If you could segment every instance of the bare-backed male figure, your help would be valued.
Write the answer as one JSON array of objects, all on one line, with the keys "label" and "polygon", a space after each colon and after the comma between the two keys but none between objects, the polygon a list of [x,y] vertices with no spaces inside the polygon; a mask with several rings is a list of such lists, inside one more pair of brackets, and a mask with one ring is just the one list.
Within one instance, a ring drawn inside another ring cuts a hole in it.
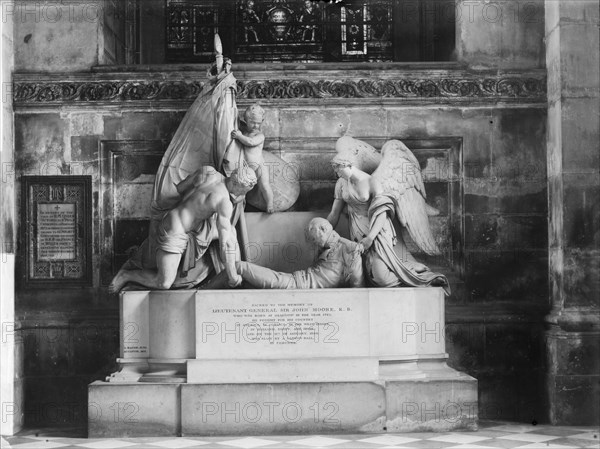
[{"label": "bare-backed male figure", "polygon": [[[122,267],[109,286],[109,292],[119,292],[127,282],[134,282],[153,289],[168,289],[172,287],[184,288],[193,286],[206,278],[213,267],[218,271],[224,268],[229,286],[236,286],[242,281],[236,271],[235,264],[238,253],[237,238],[232,222],[234,203],[242,202],[246,193],[256,184],[256,177],[253,171],[247,167],[242,167],[232,173],[232,177],[226,178],[212,167],[206,166],[189,176],[175,187],[182,198],[176,207],[151,221],[149,235],[132,258]],[[210,243],[218,239],[219,243],[218,248]],[[206,258],[207,251],[210,255],[211,263]]]}]

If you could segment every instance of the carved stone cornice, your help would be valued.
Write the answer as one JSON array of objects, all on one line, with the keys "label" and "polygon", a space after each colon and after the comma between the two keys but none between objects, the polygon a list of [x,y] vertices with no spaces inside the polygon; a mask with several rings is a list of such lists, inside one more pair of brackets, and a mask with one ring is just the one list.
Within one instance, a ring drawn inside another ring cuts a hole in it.
[{"label": "carved stone cornice", "polygon": [[[259,100],[267,102],[296,102],[310,104],[317,99],[320,104],[329,103],[342,104],[356,102],[361,104],[395,102],[453,103],[457,102],[482,103],[510,102],[541,103],[546,101],[546,76],[543,70],[516,72],[475,72],[462,70],[431,70],[331,71],[320,70],[313,73],[305,70],[296,73],[276,71],[264,72],[257,71],[236,73],[238,80],[238,100]],[[169,102],[187,103],[194,100],[204,86],[204,75],[199,72],[187,72],[163,73],[116,72],[112,73],[87,73],[72,75],[14,74],[13,98],[15,107],[76,104],[115,105],[141,102],[156,104],[165,104]]]},{"label": "carved stone cornice", "polygon": [[269,80],[240,82],[239,93],[240,98],[259,99],[287,99],[310,98],[328,99],[341,98],[492,98],[496,99],[505,98],[539,98],[545,96],[545,80],[530,78],[510,78],[454,79],[450,78],[428,79],[359,79],[313,80],[308,79],[292,80]]},{"label": "carved stone cornice", "polygon": [[146,81],[142,80],[130,81],[115,81],[109,80],[87,81],[69,80],[71,81],[14,82],[14,94],[13,99],[15,105],[37,103],[37,104],[54,103],[93,102],[106,102],[115,103],[131,101],[150,101],[194,99],[202,90],[204,83],[198,82],[174,81]]}]

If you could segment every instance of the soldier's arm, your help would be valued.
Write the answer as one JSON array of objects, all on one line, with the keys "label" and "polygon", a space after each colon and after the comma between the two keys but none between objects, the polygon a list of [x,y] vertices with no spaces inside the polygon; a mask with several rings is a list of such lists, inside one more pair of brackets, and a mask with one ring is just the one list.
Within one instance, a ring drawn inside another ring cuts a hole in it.
[{"label": "soldier's arm", "polygon": [[237,252],[237,240],[235,231],[231,224],[231,218],[233,211],[233,207],[227,195],[217,204],[217,226],[220,248],[230,286],[235,287],[241,283],[241,276],[238,275],[235,265]]}]

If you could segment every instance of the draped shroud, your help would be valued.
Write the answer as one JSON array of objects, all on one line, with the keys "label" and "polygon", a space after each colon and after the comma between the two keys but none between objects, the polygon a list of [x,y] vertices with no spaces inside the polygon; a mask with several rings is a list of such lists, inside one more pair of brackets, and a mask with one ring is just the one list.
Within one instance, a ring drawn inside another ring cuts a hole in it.
[{"label": "draped shroud", "polygon": [[214,84],[209,81],[186,113],[171,141],[163,157],[156,176],[152,197],[151,212],[153,219],[174,208],[181,199],[175,187],[188,176],[204,166],[210,165],[227,177],[234,168],[242,151],[237,141],[231,138],[232,130],[237,129],[238,111],[235,99],[237,87],[235,77],[231,72]]}]

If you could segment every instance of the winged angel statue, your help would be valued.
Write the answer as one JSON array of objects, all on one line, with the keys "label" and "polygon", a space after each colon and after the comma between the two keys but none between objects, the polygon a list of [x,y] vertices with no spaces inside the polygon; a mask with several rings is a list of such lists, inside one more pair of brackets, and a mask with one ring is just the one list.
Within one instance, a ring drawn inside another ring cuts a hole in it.
[{"label": "winged angel statue", "polygon": [[448,295],[451,289],[445,276],[431,271],[427,266],[416,261],[409,251],[401,233],[396,233],[394,221],[406,229],[416,245],[429,256],[441,254],[430,229],[428,215],[435,215],[438,211],[426,204],[426,194],[418,161],[411,151],[400,140],[390,140],[384,144],[380,155],[371,145],[350,137],[341,137],[336,144],[336,154],[332,161],[332,167],[339,177],[335,189],[335,199],[328,219],[335,228],[345,205],[347,205],[351,238],[362,244],[365,276],[369,283],[378,287],[412,286],[442,286]]}]

